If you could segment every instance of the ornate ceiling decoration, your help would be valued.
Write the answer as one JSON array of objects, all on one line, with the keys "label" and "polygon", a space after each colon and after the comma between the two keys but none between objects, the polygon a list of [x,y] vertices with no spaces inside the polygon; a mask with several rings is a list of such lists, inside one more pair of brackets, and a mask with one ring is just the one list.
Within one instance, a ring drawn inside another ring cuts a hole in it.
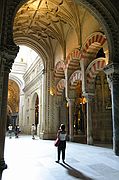
[{"label": "ornate ceiling decoration", "polygon": [[37,38],[40,44],[41,43],[45,43],[43,44],[49,43],[50,39],[52,40],[56,40],[63,46],[61,47],[65,46],[65,40],[67,36],[67,34],[70,28],[72,28],[76,31],[77,35],[77,37],[80,42],[80,32],[81,24],[83,21],[85,15],[86,17],[86,10],[81,6],[76,5],[75,1],[73,0],[30,0],[20,8],[16,15],[14,23],[14,38],[15,38],[21,35],[22,37],[25,36],[29,36],[32,38]]}]

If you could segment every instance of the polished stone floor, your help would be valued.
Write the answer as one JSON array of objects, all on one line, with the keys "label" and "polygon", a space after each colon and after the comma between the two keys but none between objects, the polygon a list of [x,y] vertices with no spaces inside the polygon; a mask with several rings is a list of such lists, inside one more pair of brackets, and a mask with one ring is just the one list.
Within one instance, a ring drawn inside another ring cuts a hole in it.
[{"label": "polished stone floor", "polygon": [[111,148],[107,148],[95,146],[92,146],[76,143],[67,142],[66,157],[66,164],[60,163],[59,164],[55,162],[57,155],[57,149],[54,145],[54,141],[46,140],[41,140],[37,138],[34,140],[32,140],[31,136],[20,136],[20,138],[16,139],[13,136],[11,140],[6,136],[5,147],[5,160],[8,165],[8,169],[4,170],[2,180],[73,180],[77,179],[82,180],[119,180],[119,157],[114,155],[114,153]]}]

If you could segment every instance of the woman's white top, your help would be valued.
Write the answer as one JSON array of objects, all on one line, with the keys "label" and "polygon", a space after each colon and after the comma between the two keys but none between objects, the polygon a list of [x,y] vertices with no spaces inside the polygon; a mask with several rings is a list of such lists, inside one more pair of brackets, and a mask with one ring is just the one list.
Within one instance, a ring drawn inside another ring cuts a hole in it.
[{"label": "woman's white top", "polygon": [[32,125],[31,130],[31,131],[35,131],[36,129],[35,125]]},{"label": "woman's white top", "polygon": [[11,131],[12,130],[12,126],[11,125],[7,128]]},{"label": "woman's white top", "polygon": [[62,141],[66,140],[66,133],[60,133],[59,136],[60,140]]}]

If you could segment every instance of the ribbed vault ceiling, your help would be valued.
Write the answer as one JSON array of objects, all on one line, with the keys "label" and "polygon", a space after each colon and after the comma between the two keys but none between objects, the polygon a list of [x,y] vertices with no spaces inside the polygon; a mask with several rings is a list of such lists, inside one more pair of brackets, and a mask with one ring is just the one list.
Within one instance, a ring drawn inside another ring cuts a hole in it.
[{"label": "ribbed vault ceiling", "polygon": [[37,38],[40,44],[41,42],[42,46],[44,46],[56,40],[59,42],[63,49],[65,46],[65,41],[67,37],[67,35],[70,29],[72,29],[76,32],[79,45],[81,40],[80,34],[82,23],[83,25],[84,18],[88,18],[87,11],[83,7],[76,4],[74,0],[30,0],[20,8],[16,15],[14,22],[14,38],[16,38],[20,36],[25,37]]}]

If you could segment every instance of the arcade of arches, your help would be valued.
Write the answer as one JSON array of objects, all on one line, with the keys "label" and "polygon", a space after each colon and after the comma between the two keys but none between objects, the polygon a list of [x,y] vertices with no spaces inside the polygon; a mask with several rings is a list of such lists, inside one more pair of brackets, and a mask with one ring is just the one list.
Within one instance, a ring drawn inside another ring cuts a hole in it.
[{"label": "arcade of arches", "polygon": [[[118,24],[116,20],[117,15],[114,22],[111,6],[115,9],[115,13],[119,14],[114,5],[105,3],[101,6],[96,2],[91,4],[87,1],[73,0],[39,0],[19,1],[13,3],[8,1],[7,6],[10,12],[10,7],[14,9],[15,15],[12,15],[13,24],[10,31],[1,35],[1,70],[0,89],[1,107],[0,128],[3,129],[0,133],[2,139],[1,144],[3,148],[0,153],[0,160],[4,165],[4,142],[5,132],[4,128],[9,122],[15,124],[19,123],[22,133],[26,134],[30,134],[31,124],[34,123],[37,128],[36,134],[42,139],[54,139],[58,128],[61,123],[65,123],[69,141],[73,141],[90,144],[101,143],[107,143],[112,144],[115,154],[119,156],[119,79],[119,48],[117,42],[115,45],[115,36],[119,40]],[[4,9],[3,11],[2,22],[4,22],[4,16],[8,17]],[[23,49],[21,56],[17,57]],[[108,10],[103,12],[103,7]],[[8,46],[4,44],[6,39]],[[12,66],[12,70],[9,74],[9,70]],[[28,49],[29,53],[25,56]],[[17,3],[22,1],[22,4]],[[4,7],[3,2],[1,7]],[[109,17],[108,13],[110,13],[110,20]],[[9,76],[9,84],[8,81],[8,74]],[[7,121],[4,117],[7,116]],[[32,52],[34,55],[32,58]]]}]

